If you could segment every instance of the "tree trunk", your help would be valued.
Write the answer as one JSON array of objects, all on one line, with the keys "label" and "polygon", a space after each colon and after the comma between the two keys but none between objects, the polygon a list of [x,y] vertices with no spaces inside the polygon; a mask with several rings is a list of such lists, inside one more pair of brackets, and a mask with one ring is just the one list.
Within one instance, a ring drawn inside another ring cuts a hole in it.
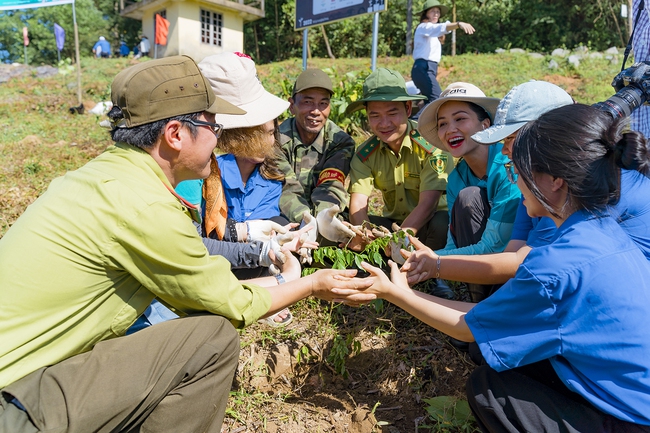
[{"label": "tree trunk", "polygon": [[260,55],[259,44],[258,40],[257,23],[253,23],[253,31],[255,48],[256,56],[256,62],[261,62]]},{"label": "tree trunk", "polygon": [[412,0],[407,0],[406,13],[406,49],[405,51],[406,55],[411,55],[412,53]]},{"label": "tree trunk", "polygon": [[[456,54],[456,30],[452,30],[451,56],[455,56]],[[457,22],[456,4],[456,0],[452,0],[452,22]]]},{"label": "tree trunk", "polygon": [[627,38],[629,39],[630,35],[632,34],[633,26],[633,18],[634,20],[633,13],[633,0],[628,0],[628,7],[627,28]]},{"label": "tree trunk", "polygon": [[330,44],[328,39],[326,31],[324,27],[324,25],[320,25],[323,37],[326,47],[328,55],[331,59],[336,59],[331,50]]},{"label": "tree trunk", "polygon": [[309,59],[313,58],[312,57],[310,46],[308,34],[307,35],[307,58]]},{"label": "tree trunk", "polygon": [[280,53],[281,52],[280,47],[280,33],[279,18],[278,11],[277,0],[274,3],[275,17],[276,49],[276,57],[275,61],[277,61],[281,60]]}]

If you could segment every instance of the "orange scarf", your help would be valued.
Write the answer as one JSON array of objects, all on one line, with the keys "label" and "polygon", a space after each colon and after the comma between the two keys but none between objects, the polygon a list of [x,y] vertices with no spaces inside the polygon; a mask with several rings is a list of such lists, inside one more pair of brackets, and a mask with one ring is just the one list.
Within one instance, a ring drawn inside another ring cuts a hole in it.
[{"label": "orange scarf", "polygon": [[205,207],[204,226],[207,237],[214,230],[219,240],[224,238],[225,231],[228,212],[227,204],[222,184],[220,170],[214,155],[211,159],[211,171],[209,176],[204,180],[203,187],[203,196],[205,200]]}]

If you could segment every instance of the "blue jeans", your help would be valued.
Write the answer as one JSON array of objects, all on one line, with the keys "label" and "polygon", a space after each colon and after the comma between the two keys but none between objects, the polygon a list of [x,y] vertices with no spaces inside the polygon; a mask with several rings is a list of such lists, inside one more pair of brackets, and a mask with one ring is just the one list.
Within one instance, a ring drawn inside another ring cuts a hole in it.
[{"label": "blue jeans", "polygon": [[126,336],[158,323],[177,318],[180,317],[158,301],[158,300],[154,299],[150,305],[145,311],[127,331]]},{"label": "blue jeans", "polygon": [[427,97],[427,104],[439,98],[441,93],[441,89],[437,79],[438,62],[428,61],[424,59],[416,59],[411,72],[411,78],[420,91],[422,95]]}]

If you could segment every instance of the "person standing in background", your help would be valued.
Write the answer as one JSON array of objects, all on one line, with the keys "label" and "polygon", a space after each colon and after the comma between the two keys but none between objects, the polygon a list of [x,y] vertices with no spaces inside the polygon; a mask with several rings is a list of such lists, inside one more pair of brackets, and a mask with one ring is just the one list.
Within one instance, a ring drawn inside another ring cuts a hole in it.
[{"label": "person standing in background", "polygon": [[144,56],[149,56],[150,48],[150,43],[146,35],[141,35],[141,40],[138,46],[138,50],[139,52],[137,56],[138,58]]},{"label": "person standing in background", "polygon": [[427,97],[427,104],[438,98],[441,92],[440,86],[437,80],[437,71],[441,56],[441,42],[438,38],[445,35],[456,29],[461,29],[468,34],[473,34],[475,30],[471,24],[463,22],[452,22],[439,23],[440,17],[448,12],[448,7],[441,4],[436,0],[427,0],[421,13],[420,22],[415,31],[413,55],[414,61],[411,73],[412,80],[423,96]]}]

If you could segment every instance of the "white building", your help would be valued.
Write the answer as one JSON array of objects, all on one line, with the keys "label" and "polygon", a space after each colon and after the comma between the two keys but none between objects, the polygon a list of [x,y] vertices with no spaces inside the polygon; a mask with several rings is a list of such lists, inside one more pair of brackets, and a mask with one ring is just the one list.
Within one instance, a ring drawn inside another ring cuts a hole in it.
[{"label": "white building", "polygon": [[[223,52],[244,51],[244,24],[265,17],[264,0],[142,0],[124,7],[121,16],[142,20],[142,33],[147,36],[151,44],[150,56],[153,57],[156,51],[157,58],[182,54],[188,55],[198,62],[206,56]],[[155,36],[155,14],[160,14],[169,21],[169,29],[167,45],[154,46]]]}]

